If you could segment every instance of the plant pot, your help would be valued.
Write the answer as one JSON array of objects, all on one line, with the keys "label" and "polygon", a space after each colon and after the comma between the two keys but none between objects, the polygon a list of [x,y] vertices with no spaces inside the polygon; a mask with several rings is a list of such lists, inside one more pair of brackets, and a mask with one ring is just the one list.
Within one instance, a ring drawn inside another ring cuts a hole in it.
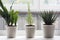
[{"label": "plant pot", "polygon": [[16,26],[8,26],[8,30],[7,28],[8,34],[8,38],[14,38],[16,34]]},{"label": "plant pot", "polygon": [[53,38],[54,34],[54,32],[55,26],[53,25],[44,25],[44,37],[47,38]]},{"label": "plant pot", "polygon": [[26,32],[27,38],[33,38],[35,33],[35,26],[33,25],[26,25]]}]

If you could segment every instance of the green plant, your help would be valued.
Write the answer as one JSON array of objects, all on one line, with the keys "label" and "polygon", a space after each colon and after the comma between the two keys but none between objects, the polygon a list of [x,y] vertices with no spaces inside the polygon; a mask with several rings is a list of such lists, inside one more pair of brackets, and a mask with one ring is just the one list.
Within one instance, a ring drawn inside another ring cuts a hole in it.
[{"label": "green plant", "polygon": [[40,16],[41,16],[46,26],[47,25],[52,25],[55,21],[57,19],[57,15],[52,11],[43,11],[45,12],[41,12]]},{"label": "green plant", "polygon": [[28,2],[28,15],[26,20],[29,25],[32,25],[33,24],[33,20],[32,15],[30,11],[30,6]]},{"label": "green plant", "polygon": [[12,27],[14,23],[15,27],[17,22],[18,16],[18,11],[13,12],[15,11],[14,10],[10,10],[9,14],[10,16],[10,24]]},{"label": "green plant", "polygon": [[3,9],[0,9],[0,14],[5,20],[8,26],[13,26],[13,23],[15,27],[16,25],[16,24],[18,17],[18,11],[13,12],[15,11],[11,9],[9,12],[7,9],[3,4],[1,0],[0,1],[0,7]]}]

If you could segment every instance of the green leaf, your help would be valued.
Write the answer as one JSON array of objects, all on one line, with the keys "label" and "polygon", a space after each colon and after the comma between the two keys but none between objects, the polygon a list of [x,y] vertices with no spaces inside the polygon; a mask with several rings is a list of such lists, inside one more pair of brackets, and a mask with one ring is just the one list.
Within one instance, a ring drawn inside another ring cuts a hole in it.
[{"label": "green leaf", "polygon": [[55,12],[52,11],[43,11],[45,12],[41,12],[40,16],[41,16],[46,25],[52,25],[55,21],[57,19],[57,15],[53,13]]}]

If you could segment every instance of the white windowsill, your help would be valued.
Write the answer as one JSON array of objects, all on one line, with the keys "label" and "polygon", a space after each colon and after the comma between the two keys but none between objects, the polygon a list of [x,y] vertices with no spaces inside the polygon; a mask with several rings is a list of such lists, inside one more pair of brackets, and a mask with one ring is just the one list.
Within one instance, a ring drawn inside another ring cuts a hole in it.
[{"label": "white windowsill", "polygon": [[0,36],[0,40],[55,40],[60,40],[60,36],[54,36],[54,38],[45,38],[42,36],[36,36],[33,38],[27,38],[24,36],[16,36],[16,38],[12,38],[12,39],[11,38],[7,38],[7,36]]}]

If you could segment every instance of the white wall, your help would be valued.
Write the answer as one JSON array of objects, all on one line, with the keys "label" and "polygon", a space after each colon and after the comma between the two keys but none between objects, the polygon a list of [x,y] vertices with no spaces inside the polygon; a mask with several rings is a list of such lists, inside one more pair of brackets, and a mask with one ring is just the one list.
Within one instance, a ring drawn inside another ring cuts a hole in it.
[{"label": "white wall", "polygon": [[[15,4],[14,3],[13,8],[14,10],[23,11],[23,12],[28,10],[26,9],[28,8],[26,3],[21,3],[23,2]],[[39,0],[35,1],[37,0],[33,0],[31,4],[30,3],[30,7],[31,11],[36,11],[36,12],[40,11],[39,6],[40,8],[39,4]],[[8,3],[4,3],[4,4],[7,8],[9,10],[11,3],[10,4]]]},{"label": "white wall", "polygon": [[53,10],[54,11],[60,11],[60,2],[59,4],[60,1],[56,0],[48,0],[48,3],[45,3],[45,0],[40,0],[40,10],[42,11],[46,10],[45,11]]},{"label": "white wall", "polygon": [[[31,10],[32,11],[36,11],[36,12],[40,11],[44,11],[44,10],[48,11],[51,10],[56,11],[60,11],[60,0],[47,0],[48,2],[49,3],[45,3],[45,0],[31,0],[33,1],[30,6]],[[13,9],[20,11],[27,11],[27,4],[20,2],[22,3],[18,3],[13,5]],[[7,3],[4,3],[7,8],[9,9],[9,8],[11,4],[10,2],[10,4],[6,2]]]}]

